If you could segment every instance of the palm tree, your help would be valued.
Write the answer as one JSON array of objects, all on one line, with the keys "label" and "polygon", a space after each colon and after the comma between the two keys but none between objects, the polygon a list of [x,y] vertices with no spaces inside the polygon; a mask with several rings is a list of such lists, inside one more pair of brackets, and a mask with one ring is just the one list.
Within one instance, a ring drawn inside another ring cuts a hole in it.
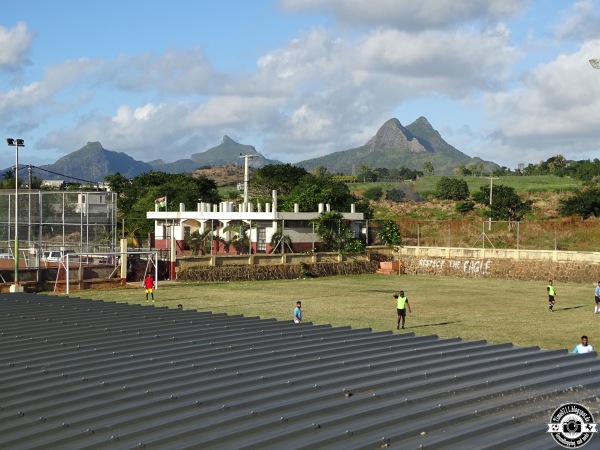
[{"label": "palm tree", "polygon": [[273,235],[270,242],[271,249],[270,253],[283,253],[285,247],[289,248],[289,251],[293,253],[293,243],[289,235],[283,235],[281,227],[278,226],[277,231]]}]

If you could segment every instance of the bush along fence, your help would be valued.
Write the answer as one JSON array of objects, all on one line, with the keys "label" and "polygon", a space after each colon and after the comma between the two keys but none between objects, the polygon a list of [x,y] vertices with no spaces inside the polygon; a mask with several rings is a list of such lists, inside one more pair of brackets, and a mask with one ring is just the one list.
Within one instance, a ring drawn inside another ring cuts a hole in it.
[{"label": "bush along fence", "polygon": [[353,275],[369,273],[374,273],[378,267],[379,263],[375,261],[349,261],[345,262],[286,264],[257,266],[192,266],[183,268],[178,271],[177,277],[179,281],[254,281],[278,279],[291,279],[317,277],[341,275]]}]

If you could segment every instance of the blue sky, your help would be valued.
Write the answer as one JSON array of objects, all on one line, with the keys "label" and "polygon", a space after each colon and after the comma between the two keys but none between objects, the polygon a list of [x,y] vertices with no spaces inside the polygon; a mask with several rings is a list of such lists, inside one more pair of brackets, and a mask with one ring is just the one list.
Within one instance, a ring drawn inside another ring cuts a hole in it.
[{"label": "blue sky", "polygon": [[[292,163],[363,145],[386,120],[396,116],[404,126],[424,115],[445,140],[463,152],[516,169],[519,163],[536,163],[559,154],[574,160],[600,157],[600,70],[594,70],[587,60],[600,57],[600,0],[336,0],[124,1],[85,2],[70,0],[47,1],[0,1],[0,129],[4,137],[23,138],[27,146],[18,153],[20,164],[45,165],[84,146],[88,141],[100,141],[105,149],[126,153],[142,162],[160,159],[171,162],[217,146],[225,135],[240,143],[252,145],[266,157]],[[14,148],[0,152],[0,168],[14,164]]]}]

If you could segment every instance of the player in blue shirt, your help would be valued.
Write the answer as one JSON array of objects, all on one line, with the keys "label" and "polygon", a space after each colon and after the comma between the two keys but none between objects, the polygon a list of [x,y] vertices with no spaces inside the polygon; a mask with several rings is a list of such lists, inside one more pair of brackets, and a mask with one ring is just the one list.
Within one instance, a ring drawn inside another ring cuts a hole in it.
[{"label": "player in blue shirt", "polygon": [[584,335],[584,336],[581,337],[581,344],[578,345],[574,347],[573,353],[589,353],[594,351],[593,347],[588,342],[588,337]]},{"label": "player in blue shirt", "polygon": [[301,302],[297,301],[296,306],[296,307],[294,310],[294,322],[296,323],[300,323],[303,321],[302,320]]}]

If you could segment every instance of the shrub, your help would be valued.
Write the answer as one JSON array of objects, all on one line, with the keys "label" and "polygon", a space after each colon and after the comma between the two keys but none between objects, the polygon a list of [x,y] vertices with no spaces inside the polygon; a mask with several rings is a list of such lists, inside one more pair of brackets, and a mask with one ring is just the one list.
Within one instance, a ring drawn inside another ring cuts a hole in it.
[{"label": "shrub", "polygon": [[376,201],[380,200],[383,195],[383,191],[381,187],[373,187],[366,189],[363,194],[363,198],[370,200]]},{"label": "shrub", "polygon": [[386,200],[392,201],[395,202],[400,202],[404,200],[405,198],[405,192],[400,189],[391,189],[386,192]]},{"label": "shrub", "polygon": [[466,200],[470,195],[467,183],[463,180],[458,178],[443,177],[437,182],[435,193],[435,197],[439,199],[452,200]]},{"label": "shrub", "polygon": [[353,239],[349,241],[348,241],[344,249],[345,253],[363,253],[365,250],[365,246],[363,242],[359,239]]},{"label": "shrub", "polygon": [[460,201],[456,203],[455,209],[458,213],[465,214],[474,210],[475,205],[474,202],[470,201]]},{"label": "shrub", "polygon": [[400,230],[397,222],[389,220],[391,221],[385,221],[381,224],[381,228],[378,234],[383,244],[389,247],[392,247],[396,245],[401,245],[402,242]]}]

